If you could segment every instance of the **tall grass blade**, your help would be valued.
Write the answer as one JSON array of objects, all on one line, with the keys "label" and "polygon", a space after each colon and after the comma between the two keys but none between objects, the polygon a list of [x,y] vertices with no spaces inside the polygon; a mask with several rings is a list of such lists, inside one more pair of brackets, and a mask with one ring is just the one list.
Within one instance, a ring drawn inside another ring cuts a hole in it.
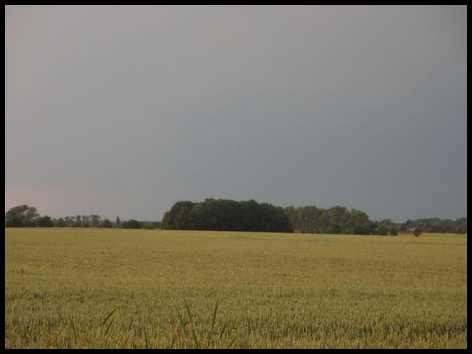
[{"label": "tall grass blade", "polygon": [[114,308],[105,318],[102,324],[102,325],[106,325],[105,324],[108,320],[113,314],[117,309],[118,308]]},{"label": "tall grass blade", "polygon": [[216,321],[216,317],[218,309],[219,303],[217,298],[215,305],[212,316],[211,321],[211,327],[207,335],[207,345],[209,346],[210,344],[211,336],[213,336],[213,333]]},{"label": "tall grass blade", "polygon": [[128,331],[131,331],[131,328],[134,321],[132,320],[134,319],[131,319],[128,329]]},{"label": "tall grass blade", "polygon": [[189,305],[188,304],[185,300],[184,303],[184,305],[186,309],[189,319],[192,337],[194,344],[197,347],[195,348],[199,348],[200,346],[196,332],[194,326],[192,318],[192,316]]},{"label": "tall grass blade", "polygon": [[184,319],[179,310],[175,307],[175,311],[176,311],[178,317],[181,330],[183,334],[186,334],[186,325]]},{"label": "tall grass blade", "polygon": [[147,334],[146,327],[143,327],[143,329],[145,340],[145,347],[146,349],[150,348],[149,343],[149,339]]},{"label": "tall grass blade", "polygon": [[215,306],[212,317],[211,326],[211,331],[213,331],[216,320],[216,318],[218,307],[219,305],[218,300],[217,298],[215,305]]},{"label": "tall grass blade", "polygon": [[77,334],[73,319],[72,318],[71,316],[70,320],[70,324],[72,328],[74,337],[74,343],[78,342],[77,341]]},{"label": "tall grass blade", "polygon": [[227,325],[227,322],[225,322],[220,332],[219,339],[220,339],[222,338]]},{"label": "tall grass blade", "polygon": [[112,323],[113,325],[113,320],[111,321],[110,322],[107,327],[104,333],[104,335],[105,337],[111,327]]}]

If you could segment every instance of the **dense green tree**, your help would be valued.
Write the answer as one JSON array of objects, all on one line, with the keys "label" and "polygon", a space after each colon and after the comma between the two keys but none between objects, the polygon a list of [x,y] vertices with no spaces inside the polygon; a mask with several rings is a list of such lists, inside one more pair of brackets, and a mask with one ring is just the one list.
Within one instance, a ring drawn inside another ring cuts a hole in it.
[{"label": "dense green tree", "polygon": [[86,228],[90,227],[90,217],[88,216],[82,216],[82,227],[88,227]]},{"label": "dense green tree", "polygon": [[282,208],[271,205],[267,203],[258,203],[252,200],[239,202],[234,200],[218,199],[210,198],[196,204],[190,201],[180,201],[174,204],[170,210],[166,212],[162,221],[161,228],[168,229],[186,229],[209,230],[255,231],[282,232],[292,232],[291,223]]},{"label": "dense green tree", "polygon": [[389,233],[389,228],[385,224],[378,222],[380,223],[377,223],[374,233],[376,235],[388,235]]},{"label": "dense green tree", "polygon": [[141,223],[139,221],[132,219],[131,220],[125,221],[122,222],[121,225],[122,228],[135,229],[141,229],[142,227]]},{"label": "dense green tree", "polygon": [[61,217],[62,218],[58,218],[54,223],[54,226],[59,227],[65,227],[66,225],[65,219]]},{"label": "dense green tree", "polygon": [[101,222],[100,226],[104,228],[112,228],[112,223],[109,219],[106,218]]},{"label": "dense green tree", "polygon": [[364,235],[368,235],[370,232],[370,222],[367,214],[361,211],[354,209],[352,209],[351,213],[351,217],[352,233],[355,234]]},{"label": "dense green tree", "polygon": [[171,219],[176,229],[188,229],[192,228],[192,224],[189,221],[189,215],[191,211],[194,204],[190,201],[182,201],[176,203],[173,207],[173,212],[171,212]]},{"label": "dense green tree", "polygon": [[323,210],[319,209],[315,206],[307,206],[298,208],[292,207],[285,208],[284,211],[288,217],[291,224],[293,228],[294,232],[305,233],[321,233],[321,228],[320,217]]},{"label": "dense green tree", "polygon": [[37,218],[36,225],[39,227],[53,227],[54,225],[52,220],[48,215]]},{"label": "dense green tree", "polygon": [[66,216],[64,219],[66,227],[73,227],[75,224],[75,218],[72,216]]},{"label": "dense green tree", "polygon": [[78,214],[75,218],[74,228],[75,227],[82,227],[82,217],[79,215]]},{"label": "dense green tree", "polygon": [[305,207],[289,207],[284,210],[289,219],[292,226],[295,232],[334,234],[359,234],[363,235],[374,234],[383,235],[394,234],[399,226],[388,219],[382,220],[379,222],[374,222],[370,221],[367,214],[356,209],[349,209],[341,206],[337,206],[327,209],[322,209],[311,206]]},{"label": "dense green tree", "polygon": [[162,229],[173,229],[174,227],[173,223],[171,221],[171,215],[170,211],[168,211],[164,213],[164,215],[162,219],[161,226]]},{"label": "dense green tree", "polygon": [[93,214],[92,216],[91,214],[89,218],[90,222],[90,226],[93,227],[99,227],[101,223],[101,217],[99,215]]},{"label": "dense green tree", "polygon": [[21,205],[10,208],[7,212],[5,216],[5,227],[30,227],[35,226],[36,220],[39,216],[38,212],[36,208],[25,204],[26,205]]}]

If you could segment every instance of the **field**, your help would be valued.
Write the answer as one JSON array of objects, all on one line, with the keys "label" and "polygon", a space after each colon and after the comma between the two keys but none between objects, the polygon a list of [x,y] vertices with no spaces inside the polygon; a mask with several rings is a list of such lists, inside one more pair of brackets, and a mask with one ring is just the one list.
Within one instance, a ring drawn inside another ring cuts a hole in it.
[{"label": "field", "polygon": [[93,229],[38,229],[6,229],[6,250],[6,346],[10,348],[76,348],[213,347],[262,348],[465,348],[467,327],[466,304],[466,235],[380,236],[316,235],[227,232]]}]

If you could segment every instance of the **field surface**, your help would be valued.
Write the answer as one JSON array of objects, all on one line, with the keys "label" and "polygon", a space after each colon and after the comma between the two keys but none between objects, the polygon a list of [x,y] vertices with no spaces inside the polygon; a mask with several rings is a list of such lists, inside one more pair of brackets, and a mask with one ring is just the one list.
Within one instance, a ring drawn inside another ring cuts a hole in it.
[{"label": "field surface", "polygon": [[185,231],[86,229],[57,229],[6,229],[6,296],[5,300],[6,346],[10,348],[54,348],[58,347],[103,348],[186,347],[287,348],[465,348],[467,324],[466,309],[466,235],[378,236],[276,234],[260,233]]}]

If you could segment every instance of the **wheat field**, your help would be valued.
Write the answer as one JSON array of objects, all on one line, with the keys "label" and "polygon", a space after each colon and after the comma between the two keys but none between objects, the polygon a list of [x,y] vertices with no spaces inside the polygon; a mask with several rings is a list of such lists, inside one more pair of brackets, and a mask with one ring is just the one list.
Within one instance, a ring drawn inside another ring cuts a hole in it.
[{"label": "wheat field", "polygon": [[465,348],[467,327],[466,304],[466,235],[426,235],[416,238],[410,235],[390,236],[317,235],[226,232],[102,229],[6,229],[6,250],[5,345],[9,348]]}]

